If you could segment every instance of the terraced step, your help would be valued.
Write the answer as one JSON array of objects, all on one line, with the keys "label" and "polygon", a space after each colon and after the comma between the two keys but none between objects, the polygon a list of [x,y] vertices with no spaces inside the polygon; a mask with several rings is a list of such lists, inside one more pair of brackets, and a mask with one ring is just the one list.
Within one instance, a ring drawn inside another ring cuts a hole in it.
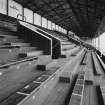
[{"label": "terraced step", "polygon": [[15,43],[11,43],[11,46],[30,46],[30,43],[21,43],[17,42]]}]

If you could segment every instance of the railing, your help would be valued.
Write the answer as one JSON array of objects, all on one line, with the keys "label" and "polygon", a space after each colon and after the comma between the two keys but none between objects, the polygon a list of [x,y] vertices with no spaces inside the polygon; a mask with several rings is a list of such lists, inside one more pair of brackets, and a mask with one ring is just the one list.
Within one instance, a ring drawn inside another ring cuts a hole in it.
[{"label": "railing", "polygon": [[26,16],[25,16],[21,14],[17,14],[17,21],[19,18],[19,16],[23,18],[22,19],[26,22]]}]

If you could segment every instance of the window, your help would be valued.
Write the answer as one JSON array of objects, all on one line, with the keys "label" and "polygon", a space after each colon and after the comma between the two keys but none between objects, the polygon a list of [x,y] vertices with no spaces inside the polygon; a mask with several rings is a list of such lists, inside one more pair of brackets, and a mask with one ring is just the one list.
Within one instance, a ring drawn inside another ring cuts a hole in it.
[{"label": "window", "polygon": [[35,13],[34,14],[34,24],[37,25],[41,26],[41,16],[39,14]]},{"label": "window", "polygon": [[42,18],[42,27],[47,28],[47,19],[43,17]]},{"label": "window", "polygon": [[51,21],[48,20],[48,29],[52,30],[50,29],[52,29],[52,25]]},{"label": "window", "polygon": [[59,29],[60,33],[62,29],[61,28],[60,26]]},{"label": "window", "polygon": [[55,30],[55,23],[52,23],[52,30]]},{"label": "window", "polygon": [[7,14],[7,0],[0,0],[0,13],[5,14]]},{"label": "window", "polygon": [[[21,14],[23,13],[22,10],[23,12],[23,7],[19,4],[16,2],[12,0],[9,0],[9,4],[8,7],[9,5],[8,10],[8,15],[13,17],[16,18],[18,17],[16,16],[19,14],[23,15]],[[22,16],[21,16],[19,17],[18,18],[21,19],[22,19]]]},{"label": "window", "polygon": [[67,30],[65,29],[64,28],[64,33],[67,34]]},{"label": "window", "polygon": [[58,30],[60,33],[60,26],[58,26]]},{"label": "window", "polygon": [[24,18],[25,16],[24,20],[26,17],[26,21],[30,23],[33,23],[33,11],[29,10],[31,9],[24,8]]},{"label": "window", "polygon": [[63,34],[63,28],[61,26],[61,31]]},{"label": "window", "polygon": [[57,32],[59,29],[57,24],[56,27]]}]

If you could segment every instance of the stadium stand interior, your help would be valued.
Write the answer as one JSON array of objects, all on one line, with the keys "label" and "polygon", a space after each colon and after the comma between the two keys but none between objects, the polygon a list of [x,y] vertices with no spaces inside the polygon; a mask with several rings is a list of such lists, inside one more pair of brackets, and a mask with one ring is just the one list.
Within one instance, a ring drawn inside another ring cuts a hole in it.
[{"label": "stadium stand interior", "polygon": [[[85,15],[82,16],[82,3],[87,3],[82,0],[73,0],[65,0],[50,0],[53,2],[48,2],[45,0],[32,0],[34,1],[26,0],[0,0],[0,105],[105,105],[105,56],[104,52],[100,48],[101,39],[100,34],[104,33],[104,29],[99,27],[104,27],[104,23],[98,23],[96,18],[92,15],[88,15],[90,7],[95,4],[95,13],[97,13],[97,8],[100,10],[104,8],[98,7],[98,2],[102,7],[105,2],[102,0],[92,0],[93,4],[90,0],[86,0],[89,2],[83,8],[88,16],[87,22]],[[92,18],[92,16],[96,19],[94,22],[91,20],[89,20],[89,16]],[[60,15],[63,9],[64,12],[63,17]],[[99,19],[103,18],[100,12],[99,10],[100,15]],[[67,12],[69,16],[71,12],[71,17],[66,16]],[[55,15],[54,19],[50,17]],[[91,27],[91,21],[94,23]],[[76,12],[80,12],[80,16],[78,13]],[[79,15],[81,18],[83,19],[79,19]],[[76,8],[77,5],[79,9]],[[57,9],[61,7],[62,9]],[[70,11],[72,7],[72,12]],[[55,18],[58,16],[58,19]],[[56,13],[56,15],[52,13]]]}]

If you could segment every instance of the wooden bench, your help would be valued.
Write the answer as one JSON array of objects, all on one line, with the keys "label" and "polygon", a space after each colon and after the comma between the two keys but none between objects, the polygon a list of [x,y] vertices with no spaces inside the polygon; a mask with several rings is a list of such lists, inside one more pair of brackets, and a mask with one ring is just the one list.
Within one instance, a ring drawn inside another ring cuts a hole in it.
[{"label": "wooden bench", "polygon": [[67,56],[63,54],[59,57],[62,58],[66,58]]},{"label": "wooden bench", "polygon": [[92,72],[91,73],[88,69],[88,71],[86,71],[85,76],[85,84],[90,85],[94,84],[93,83],[94,78]]},{"label": "wooden bench", "polygon": [[100,105],[105,105],[105,87],[98,86],[96,87],[97,91],[97,94],[99,102]]},{"label": "wooden bench", "polygon": [[81,96],[73,94],[72,95],[72,96],[70,100],[69,105],[80,105],[81,101]]},{"label": "wooden bench", "polygon": [[70,101],[69,100],[69,105],[83,105],[81,104],[82,102],[83,94],[84,86],[84,82],[85,76],[84,78],[85,74],[80,74],[82,73],[78,74],[78,76],[73,90]]},{"label": "wooden bench", "polygon": [[102,75],[103,74],[102,70],[100,70],[99,66],[100,66],[98,62],[98,59],[97,59],[95,54],[93,52],[92,54],[93,60],[93,64],[94,74],[97,75]]},{"label": "wooden bench", "polygon": [[40,70],[41,71],[46,71],[47,69],[47,65],[51,63],[52,62],[54,61],[52,60],[51,56],[46,55],[42,55],[38,57],[38,63],[36,67],[36,69]]},{"label": "wooden bench", "polygon": [[100,58],[98,54],[96,54],[97,57],[102,68],[104,73],[105,73],[105,65],[101,58]]},{"label": "wooden bench", "polygon": [[67,72],[63,72],[59,77],[59,81],[65,83],[70,83],[70,74]]},{"label": "wooden bench", "polygon": [[4,101],[0,103],[0,105],[16,105],[26,97],[27,95],[16,93],[14,94],[9,97]]}]

